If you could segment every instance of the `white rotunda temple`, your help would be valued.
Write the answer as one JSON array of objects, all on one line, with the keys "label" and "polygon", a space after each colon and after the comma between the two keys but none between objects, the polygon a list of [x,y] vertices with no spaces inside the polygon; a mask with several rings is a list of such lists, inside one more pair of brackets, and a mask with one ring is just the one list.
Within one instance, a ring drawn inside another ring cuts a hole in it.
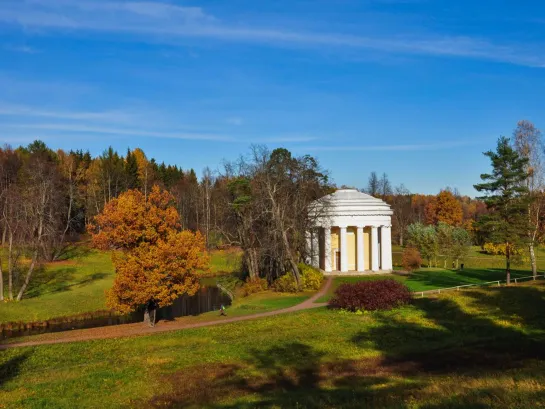
[{"label": "white rotunda temple", "polygon": [[382,200],[361,192],[355,189],[340,189],[312,203],[310,213],[314,218],[314,227],[307,235],[310,259],[312,265],[323,270],[327,274],[358,274],[372,272],[392,272],[391,219],[393,212],[388,204]]}]

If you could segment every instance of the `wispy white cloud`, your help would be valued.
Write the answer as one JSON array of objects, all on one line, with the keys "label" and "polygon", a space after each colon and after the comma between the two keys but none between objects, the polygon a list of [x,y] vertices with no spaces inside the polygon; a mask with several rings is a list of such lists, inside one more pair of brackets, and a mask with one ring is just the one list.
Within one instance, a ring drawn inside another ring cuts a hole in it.
[{"label": "wispy white cloud", "polygon": [[229,117],[231,118],[227,118],[226,122],[231,125],[234,125],[239,126],[243,124],[243,119],[239,117]]},{"label": "wispy white cloud", "polygon": [[268,143],[301,143],[315,140],[318,138],[302,135],[295,135],[283,136],[283,135],[251,137],[247,136],[235,136],[219,133],[172,131],[163,131],[144,129],[135,129],[120,127],[110,127],[102,125],[91,125],[87,123],[4,123],[0,128],[11,134],[16,133],[18,137],[26,137],[29,133],[34,139],[40,135],[58,137],[79,135],[97,137],[97,136],[126,138],[127,137],[135,137],[189,140],[246,144],[259,143],[267,144]]},{"label": "wispy white cloud", "polygon": [[29,54],[36,54],[40,52],[40,51],[34,48],[27,45],[7,45],[3,47],[6,50],[20,53]]},{"label": "wispy white cloud", "polygon": [[[290,135],[288,136],[277,136],[273,137],[263,138],[258,141],[260,143],[298,143],[314,141],[320,138],[315,137],[303,135]],[[253,141],[248,141],[251,142]]]},{"label": "wispy white cloud", "polygon": [[62,119],[73,120],[101,120],[111,122],[128,122],[133,116],[127,112],[117,111],[93,112],[89,112],[46,110],[29,106],[8,104],[0,102],[0,116],[19,117],[42,117]]},{"label": "wispy white cloud", "polygon": [[424,144],[403,144],[381,145],[351,145],[329,146],[306,146],[302,148],[308,151],[432,151],[449,149],[477,144],[477,141],[444,141],[444,142]]},{"label": "wispy white cloud", "polygon": [[219,141],[236,141],[233,137],[216,134],[179,132],[165,132],[137,129],[113,128],[80,124],[52,123],[44,123],[42,124],[4,124],[5,128],[15,129],[63,132],[61,133],[86,134],[120,136],[146,137],[193,140]]},{"label": "wispy white cloud", "polygon": [[0,6],[0,22],[11,24],[18,24],[26,28],[86,30],[124,33],[138,35],[140,40],[149,41],[152,35],[154,41],[163,41],[173,42],[177,38],[207,38],[225,41],[235,41],[294,47],[348,47],[393,53],[474,58],[505,62],[521,65],[545,67],[545,56],[538,51],[542,49],[543,44],[496,44],[487,40],[465,36],[436,35],[414,36],[407,33],[387,36],[366,36],[342,33],[310,32],[260,26],[235,24],[223,21],[207,13],[200,7],[185,7],[166,3],[146,1],[46,0],[4,0]]}]

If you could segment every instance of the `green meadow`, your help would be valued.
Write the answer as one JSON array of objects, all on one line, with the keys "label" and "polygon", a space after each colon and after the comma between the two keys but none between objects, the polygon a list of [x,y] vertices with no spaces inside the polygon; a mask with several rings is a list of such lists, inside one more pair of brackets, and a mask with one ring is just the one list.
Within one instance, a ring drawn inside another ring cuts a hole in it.
[{"label": "green meadow", "polygon": [[413,305],[390,311],[352,314],[322,308],[242,322],[148,336],[12,349],[0,353],[0,401],[5,407],[30,408],[94,408],[98,407],[119,408],[288,408],[526,408],[543,407],[545,400],[545,317],[545,286],[542,281],[518,286],[467,290],[414,301]]}]

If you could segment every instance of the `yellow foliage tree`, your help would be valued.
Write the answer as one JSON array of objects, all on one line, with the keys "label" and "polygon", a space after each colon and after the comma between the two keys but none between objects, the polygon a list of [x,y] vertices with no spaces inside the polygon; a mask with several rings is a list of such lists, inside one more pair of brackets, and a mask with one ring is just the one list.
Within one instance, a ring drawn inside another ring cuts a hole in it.
[{"label": "yellow foliage tree", "polygon": [[96,215],[88,230],[92,233],[93,245],[100,249],[116,249],[129,250],[137,247],[142,243],[155,243],[161,238],[166,238],[170,232],[179,228],[180,217],[174,205],[174,199],[167,191],[161,190],[158,186],[154,186],[147,198],[138,190],[129,190],[107,203],[100,215]]},{"label": "yellow foliage tree", "polygon": [[160,307],[167,306],[173,303],[180,295],[185,294],[194,295],[199,288],[199,284],[197,272],[208,268],[209,259],[205,252],[205,240],[199,232],[195,234],[189,231],[170,232],[165,239],[160,239],[154,244],[145,242],[128,252],[115,256],[113,261],[116,271],[116,276],[113,287],[107,293],[107,306],[121,313],[127,313],[151,302]]}]

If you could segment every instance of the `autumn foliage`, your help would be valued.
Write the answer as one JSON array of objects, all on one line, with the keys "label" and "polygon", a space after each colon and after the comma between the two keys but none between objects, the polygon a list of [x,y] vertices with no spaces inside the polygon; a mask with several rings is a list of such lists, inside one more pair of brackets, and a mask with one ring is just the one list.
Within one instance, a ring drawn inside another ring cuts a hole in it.
[{"label": "autumn foliage", "polygon": [[198,270],[206,270],[209,262],[208,256],[205,255],[205,244],[204,239],[200,233],[195,234],[189,231],[176,232],[172,231],[165,239],[160,239],[154,244],[144,242],[139,246],[128,252],[115,256],[113,261],[116,271],[116,277],[112,288],[107,295],[107,306],[122,313],[130,312],[151,300],[155,301],[159,307],[170,305],[182,294],[186,293],[193,296],[199,288],[199,283],[197,274]]},{"label": "autumn foliage", "polygon": [[415,247],[409,246],[403,251],[402,260],[402,264],[405,270],[410,272],[416,270],[420,268],[422,263],[422,259],[419,251]]},{"label": "autumn foliage", "polygon": [[95,217],[93,222],[89,226],[94,246],[100,249],[121,249],[126,250],[136,248],[142,243],[156,243],[160,238],[165,239],[171,231],[179,228],[179,214],[173,205],[174,200],[171,194],[166,191],[161,190],[158,186],[154,186],[147,199],[140,190],[128,190],[118,197],[113,199],[105,205],[103,212]]},{"label": "autumn foliage", "polygon": [[155,185],[147,197],[138,190],[129,190],[109,202],[102,213],[96,216],[90,228],[94,245],[102,249],[115,249],[122,250],[113,256],[116,275],[113,286],[107,293],[107,306],[124,314],[152,301],[160,307],[170,305],[182,294],[194,295],[199,287],[197,272],[208,270],[209,258],[206,252],[204,239],[199,232],[179,231],[179,214],[174,206],[172,196]]},{"label": "autumn foliage", "polygon": [[427,223],[435,225],[441,222],[445,223],[451,226],[461,226],[463,219],[463,212],[461,203],[457,199],[449,190],[443,190],[426,205],[425,212]]}]

